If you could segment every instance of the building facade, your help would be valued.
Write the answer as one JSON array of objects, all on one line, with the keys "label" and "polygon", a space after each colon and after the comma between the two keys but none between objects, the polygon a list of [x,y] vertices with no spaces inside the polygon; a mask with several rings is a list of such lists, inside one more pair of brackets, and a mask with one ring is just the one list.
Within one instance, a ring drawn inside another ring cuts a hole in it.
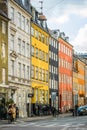
[{"label": "building facade", "polygon": [[64,33],[60,33],[60,36],[58,40],[59,42],[59,53],[58,51],[59,59],[59,109],[63,112],[65,112],[69,110],[72,106],[72,87],[73,89],[72,82],[73,84],[72,80],[73,76],[72,78],[73,74],[72,76],[72,69],[73,55],[72,56],[73,52],[73,47],[70,43],[69,45],[68,37],[67,36],[66,38]]},{"label": "building facade", "polygon": [[74,53],[73,55],[73,107],[76,105],[78,105],[78,73],[77,62],[78,58]]},{"label": "building facade", "polygon": [[31,19],[30,6],[29,0],[24,1],[18,0],[9,0],[7,6],[8,4],[8,16],[10,19],[10,20],[8,28],[8,64],[8,80],[10,89],[9,94],[9,98],[12,98],[16,104],[19,108],[19,116],[22,117],[30,116],[31,112],[31,98],[28,97],[28,94],[32,92],[30,81],[30,61],[30,23]]},{"label": "building facade", "polygon": [[58,110],[59,106],[57,105],[59,105],[58,100],[58,93],[59,95],[58,88],[58,35],[56,30],[56,34],[55,35],[55,30],[49,30],[50,34],[50,38],[49,51],[49,76],[50,80],[49,85],[50,99],[50,105],[54,107]]},{"label": "building facade", "polygon": [[85,64],[82,60],[78,58],[77,62],[78,76],[78,103],[79,107],[80,105],[84,105],[85,103]]},{"label": "building facade", "polygon": [[[8,24],[9,20],[7,14],[8,13],[4,13],[6,12],[1,8],[2,4],[0,2],[0,107],[2,103],[3,106],[5,106],[6,101],[7,103],[8,93],[9,88],[8,83]],[[5,2],[3,5],[3,8],[7,7],[6,6]]]},{"label": "building facade", "polygon": [[[39,113],[39,108],[40,106],[45,104],[49,104],[49,34],[47,28],[46,20],[44,15],[43,14],[39,15],[39,13],[34,9],[36,8],[31,7],[33,18],[32,16],[31,29],[31,45],[32,43],[31,56],[31,85],[33,90],[32,105],[32,113],[35,114],[39,114],[38,111]],[[35,110],[38,109],[37,111]]]}]

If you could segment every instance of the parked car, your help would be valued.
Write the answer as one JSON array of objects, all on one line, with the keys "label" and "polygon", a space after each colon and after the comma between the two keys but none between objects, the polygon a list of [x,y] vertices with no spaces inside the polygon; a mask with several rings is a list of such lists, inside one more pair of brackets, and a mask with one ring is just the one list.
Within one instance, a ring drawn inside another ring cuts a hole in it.
[{"label": "parked car", "polygon": [[77,113],[79,116],[82,115],[86,115],[87,113],[87,105],[82,106],[78,107],[77,112]]}]

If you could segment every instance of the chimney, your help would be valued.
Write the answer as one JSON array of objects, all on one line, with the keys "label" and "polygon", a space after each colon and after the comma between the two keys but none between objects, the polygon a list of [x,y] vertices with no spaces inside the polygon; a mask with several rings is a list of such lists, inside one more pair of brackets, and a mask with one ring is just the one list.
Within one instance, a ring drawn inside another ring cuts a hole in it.
[{"label": "chimney", "polygon": [[65,37],[65,41],[69,42],[69,37]]},{"label": "chimney", "polygon": [[61,32],[60,35],[61,38],[65,39],[65,33],[63,32]]},{"label": "chimney", "polygon": [[8,9],[7,4],[7,0],[0,0],[0,8],[7,16],[8,14]]}]

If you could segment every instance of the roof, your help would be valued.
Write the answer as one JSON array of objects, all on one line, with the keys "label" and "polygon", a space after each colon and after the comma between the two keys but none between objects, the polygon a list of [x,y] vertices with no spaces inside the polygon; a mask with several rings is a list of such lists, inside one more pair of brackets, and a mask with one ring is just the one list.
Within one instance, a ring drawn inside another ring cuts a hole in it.
[{"label": "roof", "polygon": [[31,11],[30,8],[31,4],[30,4],[29,0],[25,0],[25,4],[27,5],[23,5],[22,1],[20,0],[13,0],[26,11],[31,15]]},{"label": "roof", "polygon": [[8,15],[7,17],[7,13],[6,15],[0,8],[0,15],[8,19],[9,21]]}]

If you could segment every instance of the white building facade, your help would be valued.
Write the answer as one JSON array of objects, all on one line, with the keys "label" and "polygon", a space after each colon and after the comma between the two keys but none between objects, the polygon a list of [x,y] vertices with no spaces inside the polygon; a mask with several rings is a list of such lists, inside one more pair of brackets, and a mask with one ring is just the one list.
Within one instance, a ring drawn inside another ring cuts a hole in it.
[{"label": "white building facade", "polygon": [[26,0],[27,3],[22,2],[22,0],[9,0],[8,3],[8,17],[11,19],[9,23],[8,36],[8,78],[10,90],[9,94],[9,98],[12,98],[16,104],[19,108],[19,116],[21,117],[25,117],[30,116],[31,110],[31,98],[28,97],[28,94],[31,93],[30,75],[30,68],[31,64],[30,55],[30,24],[31,16],[29,12],[29,7],[30,5],[29,0]]}]

